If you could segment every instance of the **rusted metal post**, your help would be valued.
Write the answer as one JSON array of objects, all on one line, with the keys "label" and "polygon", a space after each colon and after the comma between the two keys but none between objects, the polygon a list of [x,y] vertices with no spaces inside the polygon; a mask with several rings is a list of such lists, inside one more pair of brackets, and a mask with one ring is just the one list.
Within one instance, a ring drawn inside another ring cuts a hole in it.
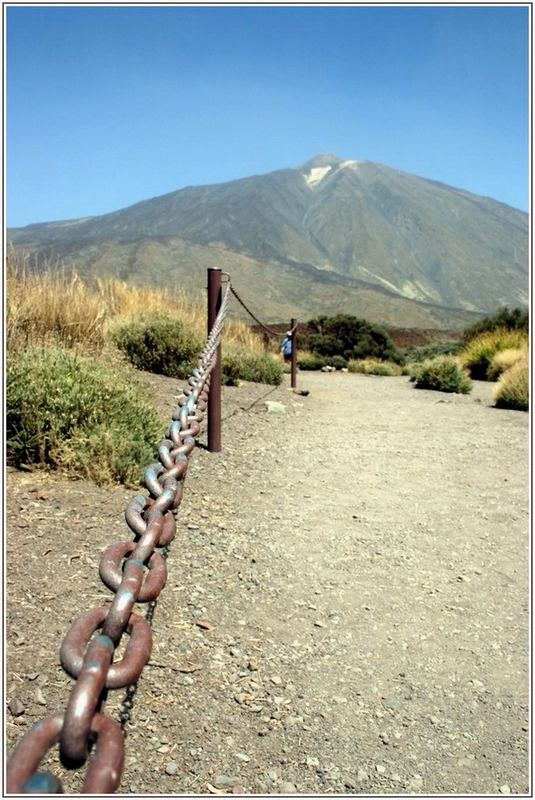
[{"label": "rusted metal post", "polygon": [[291,319],[290,328],[293,332],[291,336],[292,345],[291,360],[291,388],[296,388],[297,384],[296,380],[297,358],[297,332],[296,328],[297,324],[297,319]]},{"label": "rusted metal post", "polygon": [[[211,373],[208,406],[208,451],[213,452],[221,452],[221,345],[219,343],[216,353],[216,363]],[[218,313],[221,303],[221,270],[217,268],[209,268],[207,272],[208,276],[208,333],[210,333]]]}]

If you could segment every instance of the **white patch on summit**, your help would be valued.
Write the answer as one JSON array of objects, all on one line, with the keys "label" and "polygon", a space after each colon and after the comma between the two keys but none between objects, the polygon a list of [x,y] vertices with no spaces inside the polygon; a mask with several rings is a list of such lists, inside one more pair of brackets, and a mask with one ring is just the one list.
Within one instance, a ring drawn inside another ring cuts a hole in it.
[{"label": "white patch on summit", "polygon": [[310,187],[317,185],[327,174],[331,170],[331,166],[326,166],[324,167],[315,167],[310,170],[309,174],[304,176],[307,183]]}]

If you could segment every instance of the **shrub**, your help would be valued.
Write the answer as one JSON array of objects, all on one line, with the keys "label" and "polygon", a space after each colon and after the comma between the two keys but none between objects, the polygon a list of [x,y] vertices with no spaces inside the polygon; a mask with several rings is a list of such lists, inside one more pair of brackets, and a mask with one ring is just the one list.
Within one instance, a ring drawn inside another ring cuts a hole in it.
[{"label": "shrub", "polygon": [[246,351],[234,350],[223,354],[222,361],[222,381],[224,385],[236,386],[239,380],[243,380],[274,385],[278,385],[282,382],[283,364],[268,353],[256,355]]},{"label": "shrub", "polygon": [[334,317],[321,316],[308,321],[308,327],[313,331],[309,337],[309,346],[312,351],[325,357],[342,356],[347,360],[352,359],[373,358],[393,361],[402,364],[403,356],[384,329],[363,319],[346,314],[340,314]]},{"label": "shrub", "polygon": [[327,364],[327,359],[315,353],[305,350],[299,351],[298,349],[297,356],[297,366],[303,370],[319,370]]},{"label": "shrub", "polygon": [[484,333],[469,342],[467,346],[460,355],[461,360],[473,379],[487,380],[489,367],[496,353],[505,349],[527,347],[527,334],[520,330],[510,330],[502,328]]},{"label": "shrub", "polygon": [[412,375],[412,379],[415,383],[415,388],[466,394],[471,390],[472,384],[467,373],[456,358],[451,356],[438,356],[417,366]]},{"label": "shrub", "polygon": [[348,362],[344,357],[339,355],[335,355],[327,359],[327,364],[334,367],[339,370],[346,368],[348,364]]},{"label": "shrub", "polygon": [[349,372],[383,376],[398,376],[402,374],[402,368],[397,364],[393,362],[382,361],[373,359],[364,359],[360,360],[350,360],[348,364]]},{"label": "shrub", "polygon": [[528,411],[529,409],[529,366],[527,352],[520,359],[502,374],[494,392],[495,404],[497,407]]},{"label": "shrub", "polygon": [[494,355],[487,371],[487,378],[490,380],[497,380],[501,374],[515,364],[518,360],[522,358],[527,351],[522,348],[509,348],[504,350],[499,351]]},{"label": "shrub", "polygon": [[62,348],[42,346],[10,352],[6,380],[6,447],[8,463],[17,466],[23,463],[33,463],[66,470],[74,475],[90,478],[100,485],[114,481],[133,482],[141,479],[142,471],[152,460],[161,432],[156,413],[137,383],[135,372],[124,364],[103,365],[101,361],[79,356]]},{"label": "shrub", "polygon": [[171,377],[184,378],[188,376],[195,365],[203,345],[195,334],[186,328],[181,320],[160,311],[153,311],[139,318],[114,326],[110,331],[111,340],[136,368]]},{"label": "shrub", "polygon": [[499,329],[514,330],[520,330],[527,334],[529,327],[529,316],[527,311],[518,308],[510,309],[503,307],[493,315],[482,319],[463,330],[462,339],[465,344],[484,333]]},{"label": "shrub", "polygon": [[457,355],[462,348],[462,343],[457,341],[449,341],[438,342],[422,345],[403,348],[403,354],[406,360],[413,362],[422,362],[441,355]]}]

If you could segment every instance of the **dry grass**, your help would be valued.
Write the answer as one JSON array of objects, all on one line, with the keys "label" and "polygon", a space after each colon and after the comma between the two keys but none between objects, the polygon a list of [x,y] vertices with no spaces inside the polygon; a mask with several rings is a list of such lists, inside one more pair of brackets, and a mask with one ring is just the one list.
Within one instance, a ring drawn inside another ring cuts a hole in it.
[{"label": "dry grass", "polygon": [[351,359],[348,364],[348,368],[349,372],[366,374],[370,375],[391,376],[400,376],[403,372],[401,367],[393,362],[370,358],[366,359]]},{"label": "dry grass", "polygon": [[488,369],[487,374],[489,380],[497,380],[499,376],[515,364],[515,363],[526,355],[526,348],[508,348],[508,349],[497,352],[494,356]]},{"label": "dry grass", "polygon": [[529,411],[529,362],[527,350],[510,368],[503,372],[494,391],[495,403],[497,407],[521,410],[525,411]]},{"label": "dry grass", "polygon": [[28,259],[17,255],[9,257],[6,273],[7,300],[6,305],[6,331],[8,347],[23,346],[33,343],[56,342],[71,347],[83,342],[90,348],[101,349],[105,340],[106,310],[99,297],[86,286],[76,274],[50,271],[40,273],[32,269]]},{"label": "dry grass", "polygon": [[[202,304],[194,304],[182,294],[157,288],[132,286],[115,279],[98,279],[95,285],[89,285],[73,271],[68,272],[48,263],[42,271],[37,271],[28,256],[13,250],[9,255],[7,267],[7,311],[6,330],[8,347],[42,343],[57,343],[71,348],[79,346],[98,352],[104,347],[109,328],[116,323],[136,319],[145,311],[160,311],[180,320],[203,340],[206,335],[206,311]],[[264,352],[263,340],[241,321],[227,320],[222,345],[238,347],[259,355]]]},{"label": "dry grass", "polygon": [[469,371],[473,379],[484,380],[489,380],[489,369],[494,358],[498,352],[511,349],[528,349],[528,335],[522,330],[512,330],[499,328],[484,333],[471,340],[460,355],[463,364]]}]

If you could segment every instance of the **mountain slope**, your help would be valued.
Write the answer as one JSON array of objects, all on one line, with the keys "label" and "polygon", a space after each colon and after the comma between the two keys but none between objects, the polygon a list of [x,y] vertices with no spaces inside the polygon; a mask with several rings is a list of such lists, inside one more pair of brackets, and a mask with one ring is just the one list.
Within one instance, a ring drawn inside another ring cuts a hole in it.
[{"label": "mountain slope", "polygon": [[[158,260],[168,274],[182,275],[188,286],[203,286],[204,276],[189,267],[185,255],[199,265],[216,256],[230,264],[240,256],[255,264],[277,283],[271,287],[273,316],[285,297],[297,295],[305,308],[303,290],[315,296],[326,290],[326,314],[336,305],[347,312],[363,290],[376,293],[377,305],[387,305],[395,318],[396,300],[404,301],[398,324],[407,324],[407,301],[419,301],[431,316],[441,316],[436,307],[486,313],[501,305],[527,305],[528,296],[528,215],[492,200],[369,162],[344,161],[335,156],[319,156],[297,169],[287,169],[217,185],[188,187],[103,216],[61,222],[37,224],[9,231],[10,241],[42,255],[54,256],[83,265],[85,271],[102,270],[102,252],[107,251],[109,272],[138,280],[149,275],[158,282]],[[135,254],[143,246],[150,251],[150,241],[159,253],[155,262],[145,254],[143,268],[134,267]],[[265,298],[251,286],[251,293],[265,304]],[[285,286],[285,294],[277,301],[281,283]]]}]

